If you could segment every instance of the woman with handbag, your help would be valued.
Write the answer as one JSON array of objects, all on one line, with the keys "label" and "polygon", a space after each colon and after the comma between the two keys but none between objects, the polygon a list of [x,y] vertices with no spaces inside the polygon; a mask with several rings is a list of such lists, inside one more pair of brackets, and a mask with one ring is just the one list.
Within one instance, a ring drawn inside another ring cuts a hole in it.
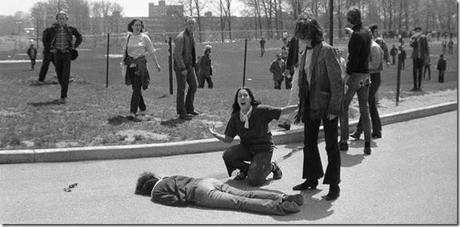
[{"label": "woman with handbag", "polygon": [[126,68],[125,81],[126,85],[132,85],[133,92],[131,97],[130,114],[130,118],[136,118],[138,107],[142,113],[147,109],[143,98],[141,89],[147,90],[150,79],[146,63],[147,63],[146,56],[150,56],[156,66],[157,70],[160,71],[161,69],[156,57],[153,45],[148,35],[143,32],[144,26],[142,21],[138,19],[133,19],[128,25],[128,35],[124,50],[123,59],[121,64],[124,64]]}]

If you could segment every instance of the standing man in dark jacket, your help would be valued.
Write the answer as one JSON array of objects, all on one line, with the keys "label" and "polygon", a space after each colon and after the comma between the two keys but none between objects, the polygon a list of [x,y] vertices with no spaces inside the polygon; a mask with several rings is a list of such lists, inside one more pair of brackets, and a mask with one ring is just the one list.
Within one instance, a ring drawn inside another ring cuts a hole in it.
[{"label": "standing man in dark jacket", "polygon": [[[196,60],[195,42],[193,34],[196,22],[194,18],[188,17],[186,20],[186,26],[185,30],[179,33],[174,40],[175,45],[173,54],[174,60],[174,67],[177,83],[177,88],[176,109],[179,119],[187,120],[191,120],[193,116],[200,114],[194,110],[194,99],[197,88],[197,79],[195,74]],[[184,101],[186,85],[188,83],[188,90]]]},{"label": "standing man in dark jacket", "polygon": [[423,67],[426,61],[426,59],[429,55],[429,49],[427,40],[426,36],[422,34],[422,30],[420,27],[416,27],[414,30],[415,33],[410,39],[409,45],[413,48],[412,56],[413,60],[413,77],[414,87],[410,91],[421,91],[421,83],[423,71]]},{"label": "standing man in dark jacket", "polygon": [[28,54],[30,61],[31,59],[31,70],[34,70],[34,67],[36,62],[37,50],[32,43],[31,45],[30,43],[30,46],[27,51],[27,56]]},{"label": "standing man in dark jacket", "polygon": [[[43,37],[45,49],[49,46],[49,50],[53,55],[55,68],[59,83],[61,86],[61,92],[60,103],[64,104],[66,101],[68,89],[70,73],[71,63],[71,51],[79,46],[82,42],[82,37],[76,28],[67,25],[68,18],[66,13],[64,11],[60,11],[56,16],[57,23],[56,23],[50,28],[45,37]],[[75,36],[75,43],[72,43],[73,36]]]},{"label": "standing man in dark jacket", "polygon": [[347,14],[347,19],[348,23],[352,28],[353,32],[348,44],[348,61],[346,71],[346,76],[344,80],[345,84],[346,90],[342,105],[342,110],[340,122],[341,136],[341,140],[339,143],[340,150],[347,151],[348,149],[349,127],[348,111],[350,103],[355,93],[358,93],[359,109],[365,138],[364,153],[369,155],[371,151],[370,145],[371,141],[371,137],[370,122],[368,102],[370,80],[369,71],[369,59],[372,36],[370,30],[362,26],[361,18],[361,14],[359,10],[353,7]]},{"label": "standing man in dark jacket", "polygon": [[42,36],[42,41],[44,49],[43,50],[43,58],[41,68],[39,74],[38,82],[41,83],[45,81],[46,75],[47,74],[50,62],[54,63],[53,57],[53,53],[50,52],[50,47],[51,43],[48,39],[49,35],[54,28],[54,24],[53,26],[47,28],[43,31]]}]

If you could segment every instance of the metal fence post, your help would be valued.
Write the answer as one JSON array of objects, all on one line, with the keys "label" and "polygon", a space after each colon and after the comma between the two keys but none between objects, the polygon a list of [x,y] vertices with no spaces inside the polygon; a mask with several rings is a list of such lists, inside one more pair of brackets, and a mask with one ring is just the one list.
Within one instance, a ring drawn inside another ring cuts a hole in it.
[{"label": "metal fence post", "polygon": [[110,33],[107,33],[107,46],[106,63],[106,88],[108,88],[109,71],[109,54],[110,38]]},{"label": "metal fence post", "polygon": [[172,96],[173,92],[173,80],[172,69],[173,65],[172,52],[172,39],[173,38],[169,37],[168,44],[169,47],[168,50],[169,57],[168,55],[169,65],[169,92]]},{"label": "metal fence post", "polygon": [[401,73],[401,67],[402,69],[401,60],[401,53],[398,54],[397,67],[397,77],[396,94],[396,106],[400,105],[399,104],[400,87]]}]

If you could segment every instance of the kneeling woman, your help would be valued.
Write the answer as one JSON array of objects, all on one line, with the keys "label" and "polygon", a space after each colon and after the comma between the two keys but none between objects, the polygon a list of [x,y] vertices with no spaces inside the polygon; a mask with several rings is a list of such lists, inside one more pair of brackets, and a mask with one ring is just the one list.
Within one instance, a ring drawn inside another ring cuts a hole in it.
[{"label": "kneeling woman", "polygon": [[272,135],[269,129],[269,123],[274,119],[278,119],[283,114],[288,114],[296,110],[297,106],[293,105],[280,108],[264,105],[258,105],[261,103],[256,101],[250,88],[239,88],[236,93],[234,100],[232,113],[227,125],[224,135],[217,133],[211,128],[209,129],[210,133],[220,140],[226,143],[231,143],[237,134],[240,138],[240,144],[230,147],[224,152],[223,157],[229,176],[234,170],[239,169],[239,173],[234,180],[241,180],[248,178],[249,185],[258,186],[263,184],[270,173],[273,172],[273,179],[280,179],[282,176],[282,172],[275,162],[271,162],[274,146]]}]

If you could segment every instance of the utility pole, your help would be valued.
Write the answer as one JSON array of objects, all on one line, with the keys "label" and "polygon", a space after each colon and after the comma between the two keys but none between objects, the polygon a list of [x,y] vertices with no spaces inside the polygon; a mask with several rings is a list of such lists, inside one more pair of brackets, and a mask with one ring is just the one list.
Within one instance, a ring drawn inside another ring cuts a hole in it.
[{"label": "utility pole", "polygon": [[330,43],[329,43],[332,47],[333,43],[333,1],[335,0],[329,0],[329,16],[330,16],[329,18],[330,22],[329,29],[329,33]]}]

